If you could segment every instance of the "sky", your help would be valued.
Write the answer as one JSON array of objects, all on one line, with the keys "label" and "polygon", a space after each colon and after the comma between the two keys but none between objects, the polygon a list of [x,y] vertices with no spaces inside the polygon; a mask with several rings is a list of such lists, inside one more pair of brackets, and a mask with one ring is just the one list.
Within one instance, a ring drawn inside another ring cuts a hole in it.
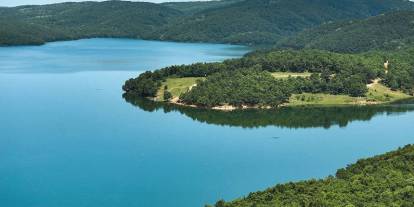
[{"label": "sky", "polygon": [[[28,5],[36,5],[45,4],[58,3],[71,1],[74,2],[86,1],[84,0],[0,0],[0,6],[9,6]],[[188,0],[140,0],[142,1],[158,3],[168,1],[168,2],[175,1],[190,1]],[[132,1],[139,1],[137,0],[129,0]],[[93,0],[96,1],[100,1],[98,0]]]}]

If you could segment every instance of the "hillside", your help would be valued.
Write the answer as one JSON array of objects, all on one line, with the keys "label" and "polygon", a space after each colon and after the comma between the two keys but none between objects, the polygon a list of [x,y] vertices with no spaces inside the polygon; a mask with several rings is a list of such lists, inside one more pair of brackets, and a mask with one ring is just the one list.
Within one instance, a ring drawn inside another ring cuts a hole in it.
[{"label": "hillside", "polygon": [[413,4],[408,1],[400,0],[351,0],[347,1],[327,0],[319,0],[315,1],[303,0],[246,0],[241,2],[222,7],[201,12],[170,25],[160,32],[160,39],[169,39],[183,41],[199,41],[222,42],[240,43],[249,44],[272,44],[282,37],[294,34],[304,29],[319,25],[326,22],[340,20],[364,18],[393,10],[408,9],[414,9]]},{"label": "hillside", "polygon": [[[118,37],[141,38],[147,39],[158,28],[168,23],[173,19],[182,15],[180,11],[169,8],[158,4],[138,2],[110,1],[105,2],[91,2],[69,3],[54,4],[41,6],[23,6],[11,8],[0,8],[0,21],[2,30],[0,38],[0,45],[17,44],[27,44],[31,43],[36,44],[49,41],[95,37]],[[27,26],[35,29],[28,31]]]},{"label": "hillside", "polygon": [[31,44],[38,45],[45,43],[45,41],[52,41],[66,37],[63,33],[56,31],[44,26],[34,24],[30,24],[25,22],[19,21],[13,21],[7,20],[0,18],[0,23],[1,27],[0,34],[0,45],[12,45]]},{"label": "hillside", "polygon": [[243,1],[244,0],[215,0],[211,1],[197,1],[177,2],[169,2],[161,3],[161,5],[174,9],[175,9],[187,14],[193,14],[209,9],[215,9],[221,7],[227,6],[232,4],[235,3]]},{"label": "hillside", "polygon": [[340,52],[361,52],[374,49],[391,50],[403,48],[414,44],[414,12],[410,11],[401,11],[399,12],[394,12],[369,18],[362,20],[349,21],[336,23],[328,23],[316,28],[304,31],[293,37],[285,39],[278,43],[278,47],[309,48],[314,48]]},{"label": "hillside", "polygon": [[236,43],[261,45],[274,43],[286,36],[296,34],[304,29],[319,25],[326,22],[339,20],[358,19],[364,18],[390,11],[399,10],[414,10],[414,3],[403,0],[350,0],[346,1],[328,0],[319,0],[315,1],[301,0],[222,0],[224,1],[202,2],[168,3],[159,4],[140,2],[114,1],[98,2],[64,3],[39,6],[23,6],[11,8],[0,8],[0,45],[39,44],[49,41],[74,39],[94,37],[121,37],[162,40],[216,42]]},{"label": "hillside", "polygon": [[247,207],[258,206],[262,207],[279,206],[289,207],[304,206],[322,206],[326,207],[343,206],[349,207],[362,206],[414,206],[414,146],[409,145],[395,151],[371,158],[359,160],[356,164],[351,165],[343,169],[338,170],[335,177],[331,176],[322,180],[312,180],[278,185],[260,192],[251,193],[246,197],[227,203],[221,200],[215,204],[215,207]]}]

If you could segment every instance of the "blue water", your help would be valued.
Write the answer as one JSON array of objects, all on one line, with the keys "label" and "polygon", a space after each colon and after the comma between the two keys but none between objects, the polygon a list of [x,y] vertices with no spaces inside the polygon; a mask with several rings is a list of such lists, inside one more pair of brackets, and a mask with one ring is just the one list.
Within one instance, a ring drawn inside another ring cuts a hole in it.
[{"label": "blue water", "polygon": [[52,43],[38,47],[16,47],[0,48],[0,207],[109,207],[119,206],[160,207],[195,207],[214,202],[222,198],[228,200],[245,195],[249,192],[267,188],[277,183],[313,178],[321,178],[334,173],[337,169],[362,158],[386,152],[409,143],[414,143],[414,113],[410,111],[395,113],[378,113],[364,121],[351,121],[345,126],[287,128],[282,126],[272,125],[251,128],[202,122],[191,118],[177,111],[167,113],[162,110],[151,112],[145,111],[126,102],[122,97],[121,84],[127,79],[143,71],[173,64],[181,64],[202,61],[218,61],[242,55],[247,49],[239,46],[204,44],[191,44],[130,40],[91,39],[86,40]]}]

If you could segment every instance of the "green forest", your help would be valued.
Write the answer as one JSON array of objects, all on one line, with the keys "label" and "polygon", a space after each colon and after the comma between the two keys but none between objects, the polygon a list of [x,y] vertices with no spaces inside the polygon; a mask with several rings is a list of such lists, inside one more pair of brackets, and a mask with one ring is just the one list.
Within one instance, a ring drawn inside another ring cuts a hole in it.
[{"label": "green forest", "polygon": [[0,45],[41,44],[51,41],[98,37],[117,37],[128,38],[151,39],[151,35],[156,29],[165,25],[173,19],[180,17],[184,14],[181,11],[157,4],[141,2],[110,1],[104,2],[89,2],[65,3],[37,6],[24,6],[8,8],[0,7]]},{"label": "green forest", "polygon": [[313,48],[339,52],[354,53],[363,52],[373,50],[393,50],[402,49],[413,46],[414,40],[414,12],[410,11],[401,11],[399,12],[393,12],[361,20],[335,22],[324,24],[322,26],[306,30],[292,37],[286,38],[277,43],[277,47],[300,48]]},{"label": "green forest", "polygon": [[304,29],[314,27],[326,22],[342,20],[361,19],[372,16],[378,15],[382,13],[397,10],[413,10],[413,4],[405,1],[381,0],[350,0],[346,1],[328,0],[313,1],[303,0],[283,0],[279,1],[267,0],[245,0],[228,6],[202,11],[177,22],[169,25],[161,31],[163,38],[181,41],[196,41],[223,42],[244,44],[263,45],[274,44],[283,37],[294,35]]},{"label": "green forest", "polygon": [[337,171],[335,176],[330,176],[324,179],[318,180],[312,180],[279,184],[274,187],[259,192],[251,193],[247,196],[228,203],[222,200],[219,201],[213,206],[218,207],[261,207],[280,206],[289,207],[306,206],[310,207],[327,206],[361,207],[370,206],[392,206],[409,207],[414,206],[414,167],[414,145],[408,145],[395,151],[371,158],[367,159],[362,159],[351,165]]},{"label": "green forest", "polygon": [[236,43],[240,44],[270,47],[282,39],[307,29],[333,21],[362,19],[388,12],[400,10],[414,10],[414,3],[403,0],[350,0],[346,1],[328,0],[311,1],[305,0],[221,0],[223,1],[199,2],[177,2],[157,4],[153,3],[118,1],[65,3],[38,6],[0,7],[0,45],[10,45],[41,44],[52,41],[97,37],[112,37],[201,42]]},{"label": "green forest", "polygon": [[216,73],[210,76],[204,81],[199,81],[197,86],[193,89],[181,95],[180,98],[184,103],[210,107],[228,104],[235,106],[242,106],[243,104],[252,105],[277,106],[287,101],[290,97],[292,88],[287,80],[278,80],[272,77],[269,72],[251,69],[246,70],[226,71]]},{"label": "green forest", "polygon": [[[123,87],[124,91],[144,97],[155,97],[160,86],[168,77],[208,77],[204,80],[200,80],[195,87],[180,96],[180,101],[187,104],[208,107],[218,106],[228,104],[236,106],[270,106],[275,107],[287,102],[291,94],[312,93],[343,94],[355,97],[365,96],[368,90],[367,85],[376,79],[381,79],[383,84],[394,90],[400,90],[408,94],[412,95],[414,91],[414,64],[410,56],[412,49],[392,53],[374,52],[359,54],[343,54],[317,50],[277,50],[259,51],[253,52],[240,59],[227,60],[222,63],[199,63],[190,65],[172,66],[151,72],[147,71],[137,78],[128,80]],[[287,79],[274,79],[269,72],[280,72],[308,72],[312,74],[308,77],[291,77]],[[384,68],[384,63],[387,59],[390,63],[387,74]]]}]

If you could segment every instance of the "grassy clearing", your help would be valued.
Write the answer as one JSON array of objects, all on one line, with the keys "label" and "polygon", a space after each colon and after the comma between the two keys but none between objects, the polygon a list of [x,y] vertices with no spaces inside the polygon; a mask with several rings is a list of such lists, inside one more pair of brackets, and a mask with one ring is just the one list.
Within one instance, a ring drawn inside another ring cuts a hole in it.
[{"label": "grassy clearing", "polygon": [[271,73],[273,77],[281,79],[285,78],[294,77],[307,77],[311,76],[312,73],[306,72],[302,73],[286,72],[275,72]]},{"label": "grassy clearing", "polygon": [[411,97],[411,96],[408,95],[399,91],[393,91],[387,87],[381,84],[377,83],[369,87],[369,90],[367,94],[367,98],[370,100],[373,100],[381,102],[391,102],[399,100],[404,99]]},{"label": "grassy clearing", "polygon": [[341,105],[356,104],[361,103],[367,99],[363,97],[352,97],[345,95],[335,95],[319,93],[315,94],[308,93],[304,93],[302,94],[295,94],[290,97],[289,102],[287,105],[291,106],[312,105]]},{"label": "grassy clearing", "polygon": [[188,91],[191,87],[195,85],[197,80],[203,79],[205,78],[195,77],[188,77],[184,78],[169,78],[164,82],[163,82],[161,87],[160,88],[157,93],[157,100],[158,100],[162,101],[165,88],[166,85],[167,87],[167,91],[168,91],[172,94],[173,98],[178,97],[183,93]]},{"label": "grassy clearing", "polygon": [[375,104],[386,103],[408,98],[411,96],[398,91],[393,91],[381,84],[375,83],[370,86],[368,91],[365,97],[353,97],[346,95],[334,95],[318,93],[319,94],[312,94],[308,93],[300,94],[295,94],[290,97],[289,101],[288,106],[314,105],[356,105]]}]

